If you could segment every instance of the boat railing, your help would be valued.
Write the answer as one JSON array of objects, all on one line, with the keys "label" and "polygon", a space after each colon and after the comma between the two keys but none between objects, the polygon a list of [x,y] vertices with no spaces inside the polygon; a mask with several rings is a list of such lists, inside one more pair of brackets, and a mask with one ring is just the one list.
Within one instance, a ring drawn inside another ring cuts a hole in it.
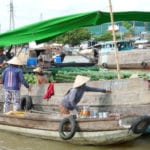
[{"label": "boat railing", "polygon": [[[134,48],[132,41],[117,41],[116,45],[117,44],[118,51],[133,50]],[[114,42],[112,41],[108,42],[106,42],[102,43],[101,48],[102,46],[100,53],[114,52]]]}]

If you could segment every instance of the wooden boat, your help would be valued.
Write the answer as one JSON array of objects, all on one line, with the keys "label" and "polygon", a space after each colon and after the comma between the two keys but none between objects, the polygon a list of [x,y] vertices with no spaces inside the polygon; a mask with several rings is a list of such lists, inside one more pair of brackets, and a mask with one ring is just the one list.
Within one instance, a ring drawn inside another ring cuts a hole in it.
[{"label": "wooden boat", "polygon": [[[134,49],[133,46],[128,45],[130,44],[130,43],[126,41],[118,42],[117,40],[117,46],[119,46],[118,51],[119,65],[121,69],[142,69],[149,68],[150,66],[150,61],[149,56],[150,58],[150,53],[149,48],[145,48],[145,49],[138,48]],[[102,45],[102,48],[99,54],[99,56],[98,65],[107,68],[114,69],[116,68],[116,64],[114,50],[114,45],[112,41],[111,42],[107,42]]]},{"label": "wooden boat", "polygon": [[129,130],[131,126],[135,120],[135,116],[129,117],[123,117],[123,118],[116,116],[118,117],[96,118],[76,118],[76,120],[74,116],[66,116],[64,117],[58,114],[54,113],[49,114],[36,112],[37,111],[29,112],[10,112],[6,114],[0,114],[0,130],[7,131],[28,136],[35,137],[52,140],[71,143],[75,144],[84,145],[106,145],[126,142],[135,139],[139,137],[142,133],[135,134],[131,129],[131,131]]},{"label": "wooden boat", "polygon": [[[92,86],[103,88],[111,88],[112,93],[111,95],[107,94],[90,92],[90,93],[86,92],[79,106],[90,106],[90,110],[95,110],[99,113],[100,112],[108,112],[111,114],[120,114],[120,116],[111,115],[105,118],[101,118],[100,116],[83,118],[82,116],[75,119],[76,124],[75,128],[70,119],[70,124],[65,127],[61,126],[67,122],[68,124],[68,119],[71,116],[61,116],[58,112],[58,106],[62,97],[68,89],[72,87],[72,83],[55,83],[55,95],[49,100],[43,100],[42,98],[48,86],[49,85],[33,85],[32,89],[32,93],[29,94],[32,96],[33,106],[32,111],[12,113],[7,114],[0,114],[0,130],[3,130],[20,134],[47,139],[65,142],[76,144],[91,145],[106,145],[126,142],[137,138],[143,134],[146,130],[149,123],[149,117],[143,118],[139,117],[149,114],[149,99],[150,95],[149,88],[149,83],[147,80],[138,78],[131,78],[133,79],[128,79],[101,81],[100,82],[96,81],[88,82]],[[27,91],[23,86],[21,90],[22,95],[28,95]],[[65,134],[72,132],[71,137]],[[66,129],[70,132],[62,132]],[[1,94],[4,92],[1,88]],[[73,131],[69,129],[72,129],[72,125],[73,127]]]},{"label": "wooden boat", "polygon": [[84,63],[85,62],[81,63],[76,63],[72,62],[74,63],[56,63],[52,65],[55,67],[85,67],[94,66],[97,64],[93,62],[92,64],[92,62],[90,63],[91,62],[87,63],[86,62]]}]

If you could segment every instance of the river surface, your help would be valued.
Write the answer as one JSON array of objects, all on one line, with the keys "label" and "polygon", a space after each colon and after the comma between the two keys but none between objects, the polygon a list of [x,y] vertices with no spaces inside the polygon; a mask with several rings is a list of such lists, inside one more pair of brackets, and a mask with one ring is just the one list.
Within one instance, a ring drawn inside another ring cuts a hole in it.
[{"label": "river surface", "polygon": [[128,142],[124,144],[107,146],[86,146],[76,145],[65,143],[53,141],[45,140],[23,136],[14,134],[15,133],[2,132],[1,130],[0,137],[0,150],[51,150],[49,149],[54,150],[149,150],[150,148],[150,135],[143,136],[131,142]]}]

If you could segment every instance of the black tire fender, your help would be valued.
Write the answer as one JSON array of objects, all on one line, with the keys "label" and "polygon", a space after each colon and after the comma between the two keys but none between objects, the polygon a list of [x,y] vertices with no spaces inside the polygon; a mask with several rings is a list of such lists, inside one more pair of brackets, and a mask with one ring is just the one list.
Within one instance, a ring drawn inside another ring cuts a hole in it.
[{"label": "black tire fender", "polygon": [[[62,120],[59,125],[59,134],[62,139],[67,140],[71,139],[75,134],[76,132],[76,127],[77,127],[75,118],[72,116],[68,116],[70,117],[67,117],[63,119]],[[67,132],[66,129],[69,124],[70,129],[69,131],[69,128]]]},{"label": "black tire fender", "polygon": [[143,66],[143,68],[146,68],[148,65],[146,62],[142,61],[141,66]]},{"label": "black tire fender", "polygon": [[20,103],[21,110],[28,110],[32,109],[33,105],[32,101],[32,97],[30,96],[23,96],[21,99],[21,105]]},{"label": "black tire fender", "polygon": [[104,68],[108,68],[108,67],[107,63],[103,63],[102,65]]},{"label": "black tire fender", "polygon": [[146,128],[147,129],[150,122],[150,117],[148,116],[142,116],[136,120],[132,125],[130,129],[131,131],[132,129],[133,133],[138,134],[142,134],[146,132]]}]

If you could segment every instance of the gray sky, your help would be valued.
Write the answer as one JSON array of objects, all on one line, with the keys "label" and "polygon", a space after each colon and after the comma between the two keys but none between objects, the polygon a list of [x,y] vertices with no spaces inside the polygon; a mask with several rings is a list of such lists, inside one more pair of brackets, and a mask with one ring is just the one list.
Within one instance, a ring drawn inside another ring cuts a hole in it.
[{"label": "gray sky", "polygon": [[[109,0],[12,0],[14,5],[14,12],[15,28],[30,24],[37,22],[41,20],[52,19],[52,18],[71,14],[84,12],[101,10],[102,11],[109,11]],[[113,9],[113,11],[135,11],[133,10],[140,11],[149,11],[150,1],[150,0],[111,0]],[[10,0],[0,0],[0,32],[4,32],[9,30],[10,18],[10,11],[9,13],[10,8],[9,6]]]}]

